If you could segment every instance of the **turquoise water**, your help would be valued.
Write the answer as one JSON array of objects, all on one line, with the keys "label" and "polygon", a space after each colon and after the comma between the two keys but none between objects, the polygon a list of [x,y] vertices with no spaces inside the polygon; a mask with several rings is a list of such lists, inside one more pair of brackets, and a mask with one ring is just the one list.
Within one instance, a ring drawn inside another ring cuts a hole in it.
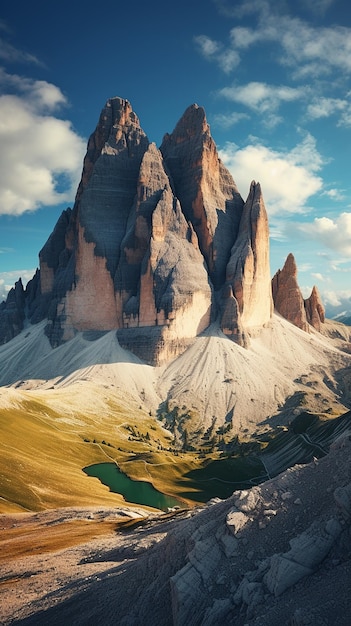
[{"label": "turquoise water", "polygon": [[100,463],[83,468],[83,471],[89,476],[98,478],[103,484],[108,486],[112,492],[122,494],[126,501],[137,504],[145,505],[165,511],[170,508],[180,505],[180,501],[170,496],[165,495],[157,490],[149,483],[142,481],[133,480],[119,470],[115,463]]}]

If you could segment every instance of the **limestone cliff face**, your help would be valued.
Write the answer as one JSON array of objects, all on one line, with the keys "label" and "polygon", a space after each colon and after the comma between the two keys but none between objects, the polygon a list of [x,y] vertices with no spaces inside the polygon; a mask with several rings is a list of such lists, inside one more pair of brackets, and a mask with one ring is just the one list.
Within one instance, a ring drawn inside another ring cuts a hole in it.
[{"label": "limestone cliff face", "polygon": [[[121,343],[127,347],[133,346],[134,351],[150,361],[160,363],[176,355],[187,346],[188,342],[208,326],[211,320],[212,291],[203,258],[198,245],[197,237],[190,223],[186,221],[178,199],[174,195],[163,165],[162,154],[152,143],[145,154],[141,165],[136,198],[129,220],[127,233],[122,242],[121,259],[115,276],[116,300],[119,317],[119,327],[118,336]],[[144,329],[140,334],[134,329],[151,327],[155,330],[147,337]]]},{"label": "limestone cliff face", "polygon": [[231,255],[226,271],[226,287],[223,295],[224,305],[221,323],[223,332],[242,345],[246,345],[247,341],[244,330],[254,332],[266,324],[272,316],[273,308],[269,261],[269,238],[268,219],[259,183],[252,182],[248,198],[244,206],[238,236],[232,248]]},{"label": "limestone cliff face", "polygon": [[308,299],[304,300],[297,281],[297,269],[294,256],[290,253],[287,258],[284,266],[282,270],[278,270],[272,280],[272,290],[275,309],[284,317],[289,321],[303,330],[309,333],[309,325],[313,326],[316,330],[321,331],[321,325],[325,320],[325,311],[317,287],[313,287],[311,295]]},{"label": "limestone cliff face", "polygon": [[[149,142],[128,102],[118,97],[107,102],[95,131],[89,140],[76,202],[63,236],[61,225],[57,227],[41,256],[42,289],[53,294],[47,329],[47,333],[53,345],[71,339],[77,331],[118,329],[121,343],[150,362],[160,362],[170,354],[176,354],[211,322],[212,288],[194,229],[186,219],[174,191],[160,151]],[[59,266],[59,255],[66,259],[66,269],[57,285],[55,269]],[[53,258],[49,263],[45,253],[50,249]],[[143,327],[143,338],[135,331]]]},{"label": "limestone cliff face", "polygon": [[193,225],[198,237],[200,248],[207,264],[210,277],[216,290],[224,284],[226,268],[233,243],[236,239],[244,203],[238,191],[232,176],[219,159],[215,144],[211,136],[204,109],[194,104],[187,109],[171,134],[166,134],[160,148],[172,178],[176,195],[179,199],[185,216]]},{"label": "limestone cliff face", "polygon": [[141,160],[149,142],[129,102],[120,98],[113,98],[107,102],[102,112],[97,126],[88,143],[87,155],[84,160],[82,177],[77,193],[75,205],[65,235],[64,256],[67,260],[66,269],[54,283],[52,292],[55,300],[49,314],[47,333],[53,345],[71,338],[76,332],[89,329],[110,330],[117,327],[117,317],[114,288],[114,277],[120,254],[120,245],[125,232],[131,206],[134,199]]}]

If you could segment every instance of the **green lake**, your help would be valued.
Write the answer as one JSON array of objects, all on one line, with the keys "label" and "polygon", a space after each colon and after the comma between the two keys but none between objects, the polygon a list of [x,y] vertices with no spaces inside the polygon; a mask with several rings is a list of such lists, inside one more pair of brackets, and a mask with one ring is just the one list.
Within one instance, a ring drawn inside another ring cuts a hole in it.
[{"label": "green lake", "polygon": [[169,508],[181,505],[180,501],[170,496],[165,495],[154,488],[150,483],[142,481],[132,480],[118,468],[116,464],[107,462],[96,464],[83,468],[83,471],[89,476],[98,478],[102,483],[110,488],[110,491],[123,495],[126,501],[136,504],[145,505],[165,511]]}]

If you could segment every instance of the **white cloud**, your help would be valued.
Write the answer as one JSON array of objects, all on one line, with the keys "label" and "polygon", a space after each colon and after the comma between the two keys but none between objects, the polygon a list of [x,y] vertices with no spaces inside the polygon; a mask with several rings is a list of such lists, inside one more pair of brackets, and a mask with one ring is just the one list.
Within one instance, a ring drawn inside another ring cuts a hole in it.
[{"label": "white cloud", "polygon": [[301,75],[305,76],[309,73],[314,76],[318,75],[329,74],[336,69],[349,73],[351,69],[351,29],[340,26],[333,26],[321,28],[309,26],[300,19],[287,17],[277,18],[275,40],[281,43],[285,55],[282,59],[283,63],[296,68]]},{"label": "white cloud", "polygon": [[[229,100],[247,107],[262,117],[264,125],[271,130],[285,119],[278,114],[282,106],[294,102],[299,105],[299,114],[303,116],[305,108],[305,119],[314,120],[334,116],[337,126],[351,127],[351,94],[345,94],[345,82],[351,73],[351,27],[334,24],[327,26],[315,25],[314,14],[311,22],[293,16],[296,12],[296,3],[289,0],[283,0],[275,2],[264,0],[248,0],[232,3],[225,0],[213,0],[221,14],[235,21],[235,26],[229,30],[229,39],[221,41],[213,40],[205,34],[196,39],[201,53],[209,60],[216,63],[227,74],[232,73],[241,62],[245,61],[246,55],[255,52],[263,58],[267,58],[267,63],[274,68],[274,64],[281,66],[277,71],[280,75],[282,66],[286,71],[285,85],[272,85],[262,82],[251,82],[247,85],[227,86],[218,93]],[[303,11],[322,15],[328,9],[333,0],[316,0],[313,7],[307,1]],[[295,87],[288,86],[291,79],[295,81]],[[241,19],[247,20],[244,25],[239,24]]]},{"label": "white cloud", "polygon": [[[342,297],[340,293],[341,292],[336,292],[332,290],[328,290],[323,292],[324,294],[324,300],[326,304],[329,304],[334,307],[340,306],[342,302]],[[351,297],[351,293],[350,291],[350,296],[348,297]]]},{"label": "white cloud", "polygon": [[235,48],[244,49],[248,48],[258,40],[261,38],[259,32],[255,31],[250,28],[237,26],[239,27],[232,28],[230,32],[230,38],[232,43]]},{"label": "white cloud", "polygon": [[66,99],[58,87],[44,81],[36,81],[0,72],[0,84],[17,93],[0,96],[0,214],[19,215],[27,211],[33,211],[42,206],[46,206],[73,201],[81,170],[86,144],[74,131],[70,123],[51,114],[66,103]]},{"label": "white cloud", "polygon": [[331,318],[336,317],[342,315],[346,315],[350,317],[351,313],[351,290],[341,290],[337,291],[333,290],[322,290],[321,293],[322,300],[325,306],[327,318]]},{"label": "white cloud", "polygon": [[312,119],[326,118],[334,114],[344,110],[348,106],[348,102],[343,99],[323,97],[315,97],[312,102],[308,105],[307,110],[307,115]]},{"label": "white cloud", "polygon": [[200,35],[193,38],[199,51],[207,60],[216,61],[220,67],[225,73],[229,73],[233,69],[240,63],[240,57],[236,50],[230,48],[226,48],[220,43],[206,35]]},{"label": "white cloud", "polygon": [[322,195],[325,195],[334,201],[336,201],[340,202],[345,200],[345,196],[343,193],[343,191],[338,189],[332,188],[333,189],[325,190]]},{"label": "white cloud", "polygon": [[[4,39],[2,36],[0,39],[0,59],[5,62],[18,63],[16,62],[33,64],[38,66],[42,65],[38,58],[31,54],[25,51],[15,47]],[[7,29],[6,25],[1,21],[0,28],[1,30],[6,31]]]},{"label": "white cloud", "polygon": [[344,99],[339,98],[321,97],[315,97],[308,106],[306,111],[307,117],[313,120],[317,119],[326,118],[334,115],[338,115],[338,119],[337,126],[342,127],[346,127],[351,126],[351,101],[350,99],[351,93],[349,92]]},{"label": "white cloud", "polygon": [[308,10],[309,10],[318,15],[325,13],[329,8],[335,1],[336,0],[316,0],[312,3],[308,0],[300,0],[301,5]]},{"label": "white cloud", "polygon": [[287,86],[275,86],[260,82],[251,82],[243,86],[235,85],[221,89],[218,93],[232,102],[236,102],[244,105],[262,114],[277,110],[282,102],[291,102],[305,96],[306,92],[303,88],[294,88]]},{"label": "white cloud", "polygon": [[263,16],[269,13],[269,3],[265,0],[244,0],[242,3],[238,2],[230,2],[229,5],[227,0],[213,0],[217,7],[220,13],[228,17],[232,17],[239,18],[249,15],[257,13]]},{"label": "white cloud", "polygon": [[351,213],[344,212],[334,219],[327,217],[315,218],[312,223],[300,225],[299,229],[310,237],[326,246],[326,247],[336,251],[340,254],[351,258]]},{"label": "white cloud", "polygon": [[321,190],[322,186],[322,179],[314,173],[321,166],[322,160],[316,148],[314,139],[309,134],[304,141],[289,152],[279,152],[260,144],[247,146],[242,148],[228,142],[223,149],[219,151],[220,157],[230,170],[242,194],[249,188],[250,181],[254,178],[260,182],[267,210],[270,216],[275,215],[279,216],[282,212],[293,213],[303,212],[309,198]]},{"label": "white cloud", "polygon": [[206,58],[210,59],[220,51],[223,45],[216,41],[205,35],[200,35],[193,38],[201,54]]},{"label": "white cloud", "polygon": [[313,272],[312,271],[311,276],[317,280],[322,281],[320,282],[325,282],[326,279],[325,278],[320,272]]},{"label": "white cloud", "polygon": [[234,49],[225,50],[225,51],[218,55],[218,63],[221,68],[225,73],[229,73],[240,64],[240,58],[238,53]]},{"label": "white cloud", "polygon": [[242,122],[243,120],[250,119],[246,113],[232,112],[228,114],[218,114],[214,116],[214,123],[223,128],[227,129],[233,126],[238,123]]},{"label": "white cloud", "polygon": [[[252,27],[235,26],[230,32],[230,44],[228,50],[244,52],[257,44],[274,44],[277,48],[275,56],[278,63],[291,68],[294,73],[295,77],[321,76],[330,74],[336,70],[347,73],[351,73],[351,29],[345,26],[333,25],[326,27],[312,26],[302,19],[290,16],[288,4],[284,15],[282,3],[275,3],[262,0],[246,0],[233,6],[222,0],[215,0],[218,10],[229,17],[240,19],[250,16],[253,23]],[[332,0],[319,0],[318,5],[319,11],[325,12]],[[292,6],[292,10],[296,10],[296,6]]]}]

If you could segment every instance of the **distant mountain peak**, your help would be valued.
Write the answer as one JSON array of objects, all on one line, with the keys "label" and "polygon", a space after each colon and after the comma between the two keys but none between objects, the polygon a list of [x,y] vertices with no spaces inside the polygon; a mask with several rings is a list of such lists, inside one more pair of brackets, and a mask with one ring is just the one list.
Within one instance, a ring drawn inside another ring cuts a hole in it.
[{"label": "distant mountain peak", "polygon": [[272,290],[275,309],[284,317],[289,321],[298,327],[307,332],[309,331],[309,325],[320,331],[321,327],[325,320],[325,312],[318,289],[314,286],[310,297],[304,300],[297,280],[297,265],[293,254],[289,253],[285,262],[283,269],[277,271],[272,280]]}]

